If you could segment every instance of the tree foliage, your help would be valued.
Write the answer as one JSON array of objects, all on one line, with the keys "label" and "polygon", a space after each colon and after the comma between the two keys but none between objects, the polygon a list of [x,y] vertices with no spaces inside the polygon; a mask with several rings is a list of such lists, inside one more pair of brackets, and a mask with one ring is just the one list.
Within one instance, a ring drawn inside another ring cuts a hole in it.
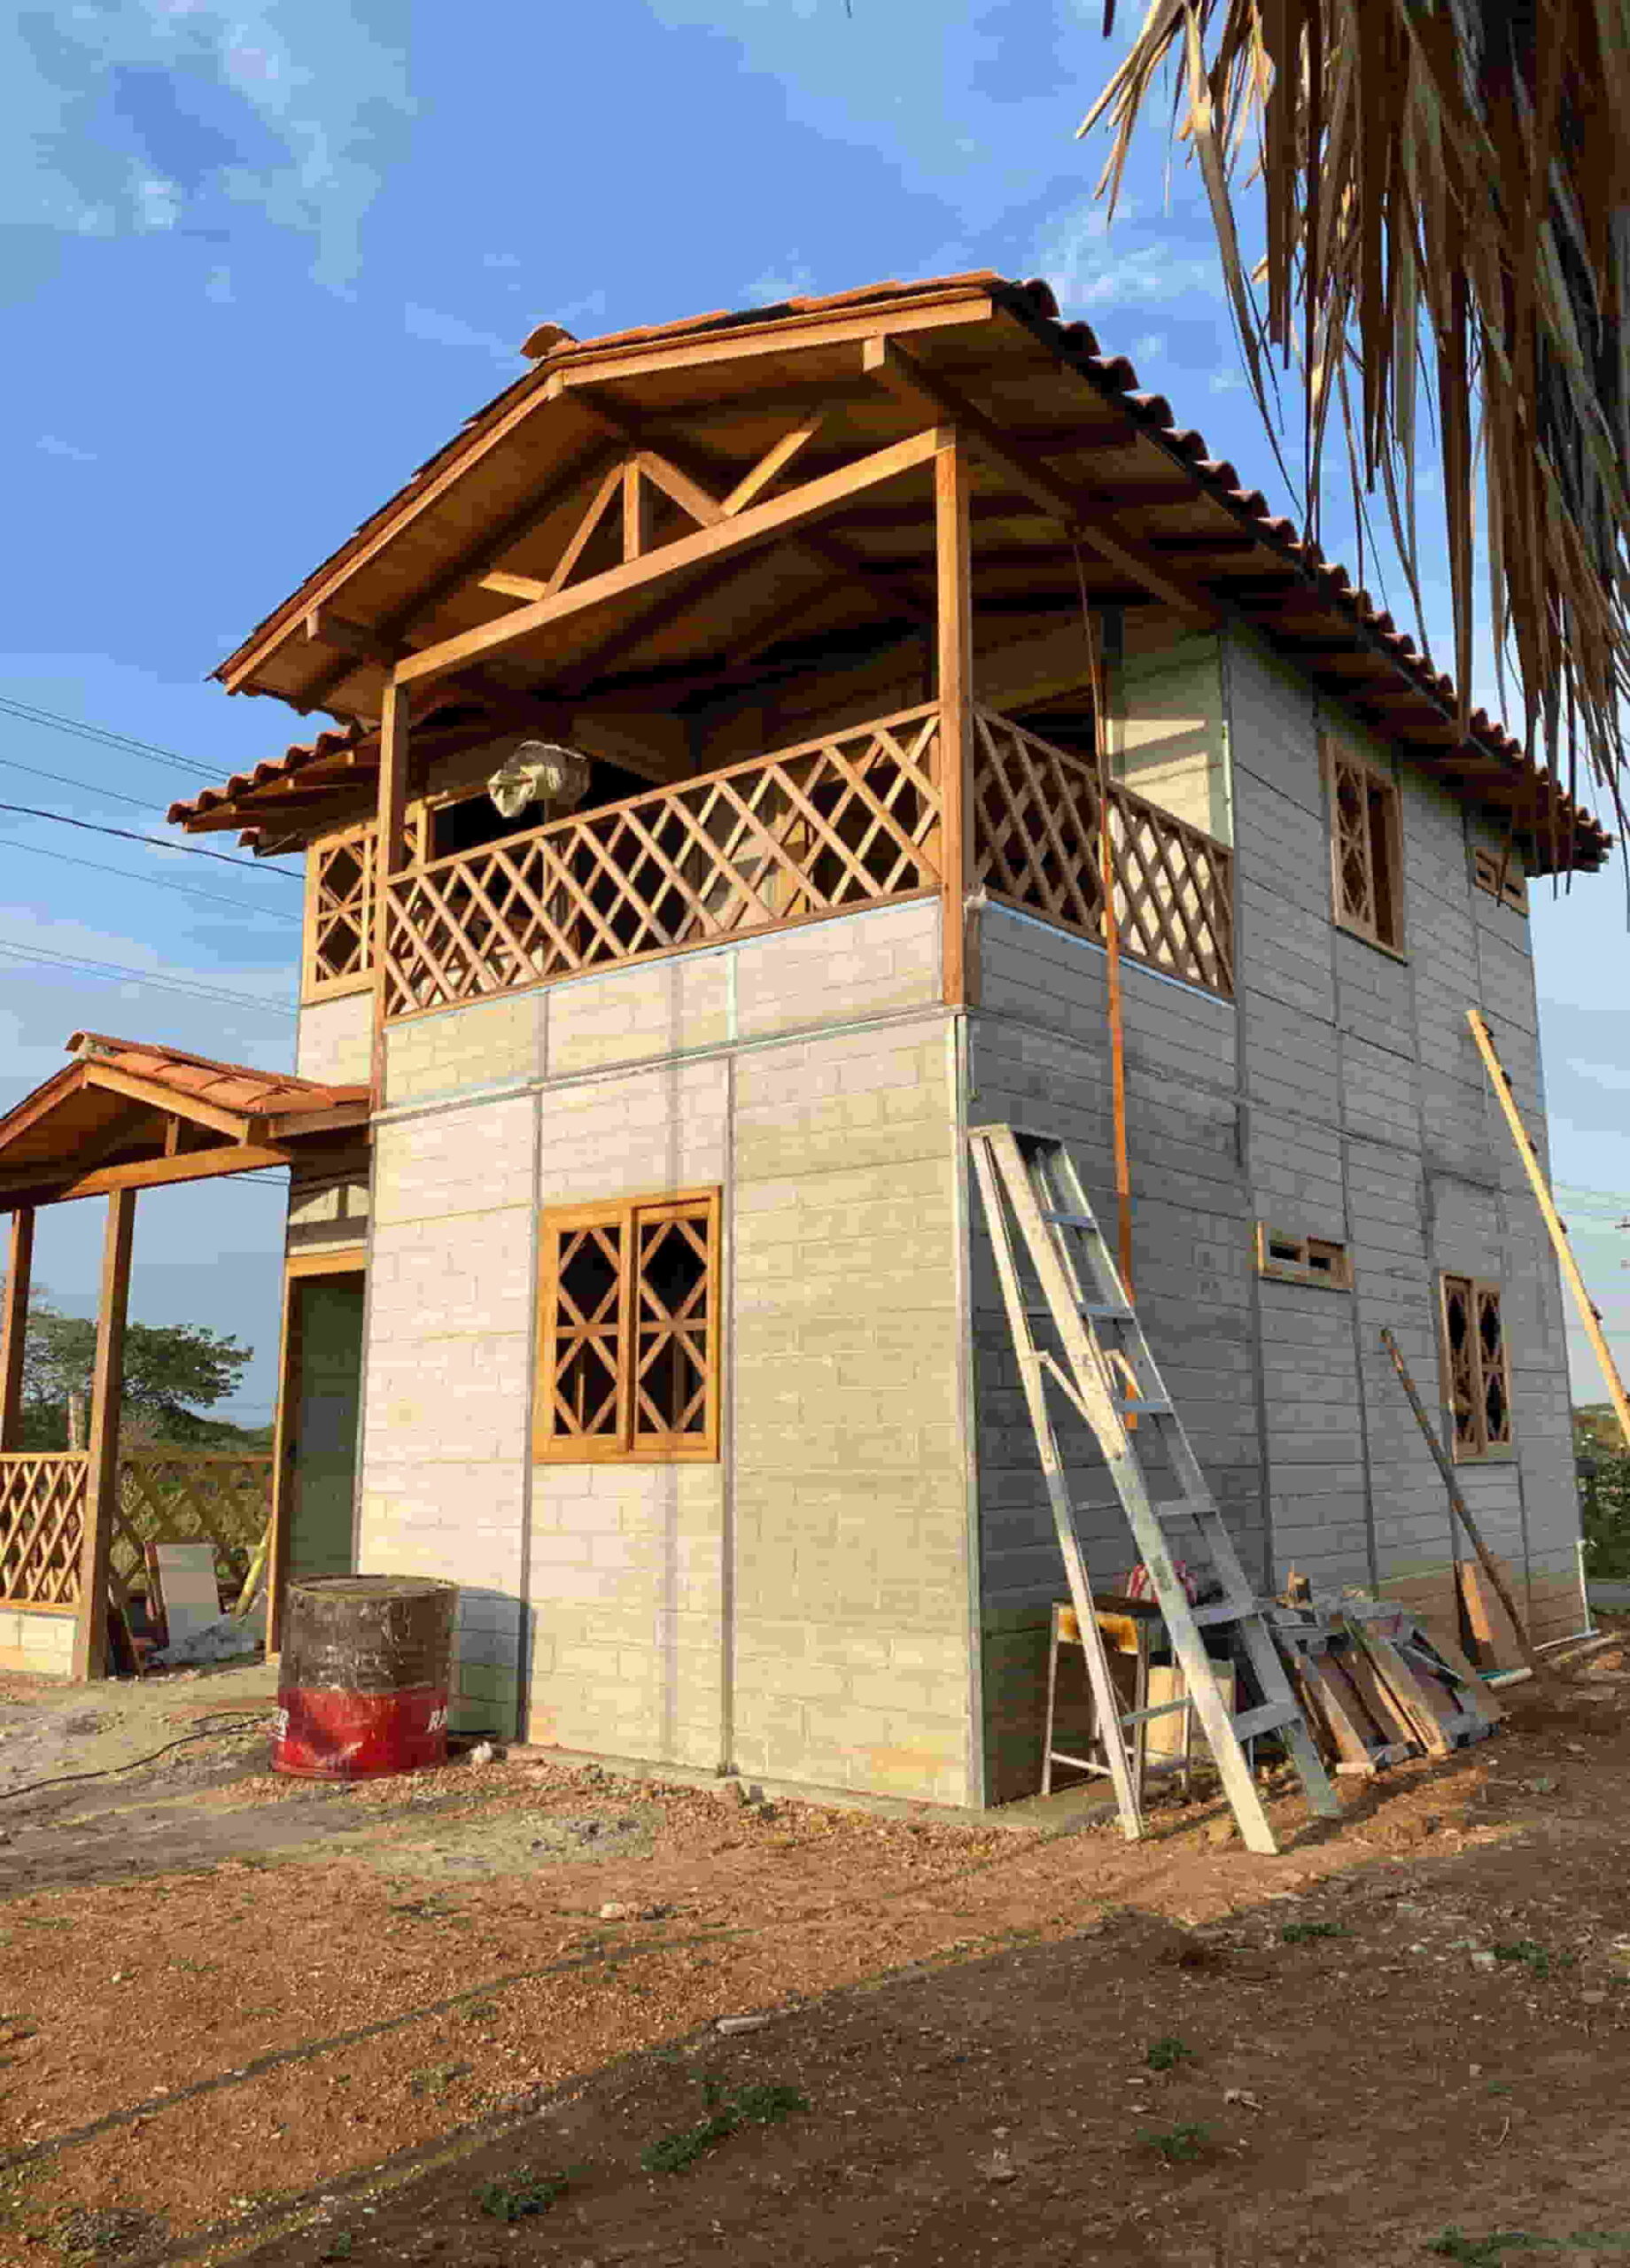
[{"label": "tree foliage", "polygon": [[1588,1575],[1616,1579],[1630,1579],[1630,1450],[1624,1442],[1616,1416],[1609,1403],[1577,1409],[1573,1416],[1574,1442],[1586,1543],[1586,1564]]},{"label": "tree foliage", "polygon": [[[239,1441],[244,1429],[204,1415],[234,1393],[254,1349],[229,1336],[196,1324],[158,1326],[131,1321],[126,1327],[121,1429],[127,1441],[169,1441],[202,1445],[215,1440]],[[94,1321],[64,1315],[42,1296],[29,1303],[23,1370],[23,1441],[27,1448],[63,1448],[69,1441],[71,1404],[89,1408],[97,1330]]]}]

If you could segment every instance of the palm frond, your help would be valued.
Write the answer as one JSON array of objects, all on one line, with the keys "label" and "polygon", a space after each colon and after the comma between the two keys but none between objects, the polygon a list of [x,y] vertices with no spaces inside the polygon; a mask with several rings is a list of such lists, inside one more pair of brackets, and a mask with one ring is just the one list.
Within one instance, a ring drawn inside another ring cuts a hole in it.
[{"label": "palm frond", "polygon": [[[1623,819],[1628,776],[1620,713],[1630,671],[1630,0],[1151,0],[1139,31],[1080,129],[1108,120],[1113,140],[1098,190],[1114,209],[1135,129],[1163,63],[1182,74],[1176,128],[1199,165],[1253,395],[1277,449],[1280,417],[1269,400],[1273,349],[1300,374],[1308,533],[1316,535],[1331,410],[1341,417],[1355,511],[1379,484],[1419,618],[1421,543],[1414,470],[1422,408],[1435,396],[1463,725],[1471,699],[1477,504],[1483,503],[1496,671],[1516,659],[1528,750],[1574,792],[1580,758]],[[1253,142],[1264,205],[1266,257],[1252,279],[1243,267],[1234,189],[1240,151]]]}]

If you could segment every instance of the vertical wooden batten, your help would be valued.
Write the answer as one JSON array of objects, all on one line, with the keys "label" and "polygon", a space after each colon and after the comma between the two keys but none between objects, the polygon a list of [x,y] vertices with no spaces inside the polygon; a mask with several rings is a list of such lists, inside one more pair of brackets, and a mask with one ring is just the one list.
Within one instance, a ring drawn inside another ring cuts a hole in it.
[{"label": "vertical wooden batten", "polygon": [[136,1191],[126,1187],[110,1192],[105,1230],[89,1433],[86,1499],[81,1550],[79,1596],[74,1637],[73,1674],[77,1682],[105,1675],[108,1591],[113,1526],[119,1484],[120,1425]]},{"label": "vertical wooden batten", "polygon": [[967,947],[967,905],[974,882],[974,840],[970,492],[968,457],[959,439],[954,436],[934,457],[936,564],[936,650],[943,809],[942,896],[943,996],[947,1006],[966,1006],[970,997],[970,958]]},{"label": "vertical wooden batten", "polygon": [[35,1216],[33,1208],[24,1206],[12,1213],[4,1307],[0,1313],[0,1454],[19,1448],[23,1369],[31,1279]]},{"label": "vertical wooden batten", "polygon": [[383,1104],[384,1084],[384,1027],[388,994],[389,882],[402,859],[406,830],[409,753],[409,711],[407,689],[392,680],[384,687],[380,726],[380,760],[373,901],[375,1004],[372,1082],[376,1108]]}]

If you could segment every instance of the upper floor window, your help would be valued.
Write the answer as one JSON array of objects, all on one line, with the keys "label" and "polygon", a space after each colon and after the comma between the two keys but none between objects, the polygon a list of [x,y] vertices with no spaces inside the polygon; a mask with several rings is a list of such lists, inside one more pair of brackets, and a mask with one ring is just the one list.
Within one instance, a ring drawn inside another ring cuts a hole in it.
[{"label": "upper floor window", "polygon": [[1399,791],[1395,780],[1331,738],[1323,742],[1330,815],[1333,908],[1335,921],[1354,933],[1395,953],[1403,950],[1402,896],[1402,843]]},{"label": "upper floor window", "polygon": [[549,1209],[541,1218],[539,1337],[534,1407],[534,1456],[540,1461],[663,1462],[717,1459],[718,1453],[718,1191]]},{"label": "upper floor window", "polygon": [[1503,1328],[1500,1286],[1490,1282],[1445,1273],[1440,1279],[1441,1362],[1444,1399],[1453,1422],[1453,1455],[1457,1462],[1508,1455],[1512,1447],[1510,1364]]}]

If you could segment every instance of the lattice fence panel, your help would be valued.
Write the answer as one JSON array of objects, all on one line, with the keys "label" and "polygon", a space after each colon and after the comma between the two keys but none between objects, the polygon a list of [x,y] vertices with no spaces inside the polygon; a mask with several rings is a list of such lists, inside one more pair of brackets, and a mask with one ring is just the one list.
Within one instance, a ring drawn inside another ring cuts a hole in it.
[{"label": "lattice fence panel", "polygon": [[[976,881],[990,894],[1101,943],[1104,925],[1098,841],[1100,787],[1091,766],[994,712],[976,710],[974,798]],[[1233,989],[1231,855],[1227,847],[1120,785],[1109,784],[1109,832],[1120,943],[1127,955],[1229,998]]]},{"label": "lattice fence panel", "polygon": [[938,708],[928,705],[409,871],[389,884],[387,1013],[396,1015],[900,897],[935,888],[939,882],[941,800],[936,765]]},{"label": "lattice fence panel", "polygon": [[206,1542],[213,1547],[217,1576],[224,1582],[242,1580],[269,1518],[273,1459],[268,1453],[153,1450],[122,1455],[111,1552],[114,1573],[125,1583],[144,1565],[145,1544]]},{"label": "lattice fence panel", "polygon": [[0,1604],[74,1606],[78,1602],[79,1563],[86,1499],[88,1460],[84,1452],[22,1453],[0,1454]]},{"label": "lattice fence panel", "polygon": [[373,965],[373,828],[369,826],[311,847],[302,997],[311,998],[368,975]]}]

